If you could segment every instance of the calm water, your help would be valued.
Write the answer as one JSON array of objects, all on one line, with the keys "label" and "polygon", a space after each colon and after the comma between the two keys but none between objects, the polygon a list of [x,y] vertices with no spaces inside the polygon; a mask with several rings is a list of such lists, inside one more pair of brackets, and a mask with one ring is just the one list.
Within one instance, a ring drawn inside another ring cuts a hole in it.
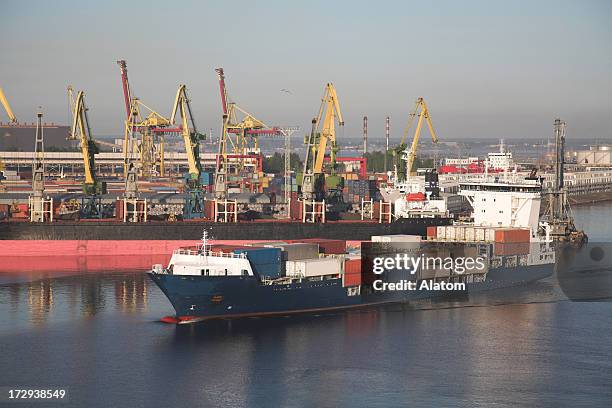
[{"label": "calm water", "polygon": [[[399,307],[304,317],[258,319],[209,323],[177,327],[156,322],[160,317],[172,313],[171,305],[138,270],[119,273],[56,277],[0,285],[0,387],[49,387],[68,388],[69,401],[50,403],[12,403],[7,406],[148,407],[254,406],[259,407],[497,406],[502,407],[533,406],[612,406],[612,302],[569,302],[552,277],[507,294],[500,292],[473,299],[468,308],[457,304],[427,304],[421,310]],[[574,209],[579,226],[587,230],[592,240],[610,241],[612,204],[598,204]]]}]

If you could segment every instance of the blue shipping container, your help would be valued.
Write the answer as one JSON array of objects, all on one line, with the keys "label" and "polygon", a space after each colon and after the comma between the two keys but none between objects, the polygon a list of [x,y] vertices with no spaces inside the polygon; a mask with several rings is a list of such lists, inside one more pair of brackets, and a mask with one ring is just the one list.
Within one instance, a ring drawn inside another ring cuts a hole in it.
[{"label": "blue shipping container", "polygon": [[282,250],[279,248],[240,248],[233,251],[237,254],[245,253],[255,274],[259,275],[262,278],[277,278],[281,276],[281,256]]},{"label": "blue shipping container", "polygon": [[212,177],[211,173],[207,172],[201,172],[200,175],[200,181],[201,185],[207,186],[212,184]]}]

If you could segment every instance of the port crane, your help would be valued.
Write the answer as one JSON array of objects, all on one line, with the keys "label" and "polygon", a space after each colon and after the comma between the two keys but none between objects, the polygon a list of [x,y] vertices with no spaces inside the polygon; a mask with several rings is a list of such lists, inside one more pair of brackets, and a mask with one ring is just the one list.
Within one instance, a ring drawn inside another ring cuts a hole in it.
[{"label": "port crane", "polygon": [[[159,176],[165,176],[164,151],[164,133],[180,133],[180,129],[171,129],[170,120],[148,106],[132,95],[127,72],[127,64],[125,60],[120,60],[116,62],[120,68],[126,115],[124,138],[124,176],[127,178],[132,156],[139,155],[139,171],[144,176],[152,176],[159,164]],[[133,138],[135,134],[140,135],[140,140],[136,143]]]},{"label": "port crane", "polygon": [[[337,94],[333,83],[327,83],[317,117],[312,120],[311,133],[304,138],[307,146],[302,179],[302,197],[306,200],[312,200],[319,201],[325,198],[327,188],[328,194],[340,199],[342,195],[343,179],[335,174],[337,164],[336,159],[338,148],[336,141],[336,121],[340,127],[344,125],[343,119]],[[328,147],[330,152],[331,174],[326,180],[323,170],[323,165]]]},{"label": "port crane", "polygon": [[[396,150],[397,153],[402,153],[402,158],[406,163],[406,177],[414,175],[413,167],[416,159],[419,139],[424,119],[426,121],[430,132],[433,144],[438,142],[438,141],[430,116],[427,105],[422,97],[420,97],[416,100],[414,109],[411,113],[400,144]],[[410,148],[406,149],[406,139],[416,117],[418,117],[417,125]]]},{"label": "port crane", "polygon": [[[227,166],[227,147],[231,148],[230,158],[236,159],[237,165],[236,173],[247,176],[257,172],[262,173],[258,139],[261,136],[283,136],[281,129],[277,127],[270,127],[234,102],[229,97],[223,68],[216,68],[215,71],[218,76],[223,118],[223,129],[219,143],[224,150],[223,159]],[[256,183],[251,177],[251,184]],[[254,190],[261,190],[260,185]],[[230,171],[227,167],[225,171]],[[242,190],[245,186],[240,186]],[[259,174],[260,177],[264,174]]]},{"label": "port crane", "polygon": [[200,141],[205,139],[205,135],[198,133],[187,92],[186,85],[179,85],[169,122],[170,126],[176,126],[176,122],[177,114],[180,115],[180,123],[179,127],[182,135],[188,160],[189,169],[187,174],[185,174],[185,182],[188,195],[185,200],[184,211],[185,218],[202,218],[204,215],[204,198],[202,188],[205,181],[201,179],[203,174],[200,159]]},{"label": "port crane", "polygon": [[101,202],[101,196],[107,192],[106,183],[99,180],[96,175],[95,162],[95,154],[99,153],[98,147],[93,137],[87,114],[88,109],[85,103],[85,93],[81,90],[74,97],[74,91],[72,87],[68,86],[67,90],[70,103],[70,108],[72,115],[72,124],[68,140],[79,140],[83,161],[85,180],[84,178],[83,189],[84,196],[81,203],[81,216],[85,218],[102,218],[105,214],[105,209]]},{"label": "port crane", "polygon": [[7,98],[6,97],[2,88],[0,88],[0,102],[2,105],[8,116],[9,120],[11,124],[16,124],[19,122],[18,121],[11,108]]}]

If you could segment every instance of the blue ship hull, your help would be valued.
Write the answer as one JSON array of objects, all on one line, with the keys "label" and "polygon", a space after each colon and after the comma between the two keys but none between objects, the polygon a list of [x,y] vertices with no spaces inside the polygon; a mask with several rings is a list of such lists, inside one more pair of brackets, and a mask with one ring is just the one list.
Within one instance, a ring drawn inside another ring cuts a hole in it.
[{"label": "blue ship hull", "polygon": [[[427,290],[375,291],[362,287],[361,294],[349,296],[349,288],[343,287],[341,278],[318,281],[305,281],[282,285],[263,285],[254,276],[193,276],[149,273],[150,276],[167,297],[176,310],[176,323],[210,319],[274,315],[285,315],[299,313],[311,313],[343,309],[348,309],[393,303],[404,303],[416,300],[457,295],[457,292]],[[465,294],[517,286],[552,276],[554,265],[543,265],[490,269],[484,282],[466,283]]]}]

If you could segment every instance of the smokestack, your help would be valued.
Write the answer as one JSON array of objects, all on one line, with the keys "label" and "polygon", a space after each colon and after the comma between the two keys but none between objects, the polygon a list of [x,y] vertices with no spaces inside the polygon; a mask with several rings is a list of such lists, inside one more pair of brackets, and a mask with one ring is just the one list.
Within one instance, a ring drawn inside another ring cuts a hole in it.
[{"label": "smokestack", "polygon": [[367,152],[367,147],[368,129],[367,124],[368,118],[369,117],[365,116],[363,118],[363,154],[365,155]]},{"label": "smokestack", "polygon": [[385,136],[386,138],[386,148],[384,158],[384,171],[386,172],[388,171],[387,154],[388,150],[389,152],[389,147],[390,127],[390,118],[388,115],[386,118]]}]

